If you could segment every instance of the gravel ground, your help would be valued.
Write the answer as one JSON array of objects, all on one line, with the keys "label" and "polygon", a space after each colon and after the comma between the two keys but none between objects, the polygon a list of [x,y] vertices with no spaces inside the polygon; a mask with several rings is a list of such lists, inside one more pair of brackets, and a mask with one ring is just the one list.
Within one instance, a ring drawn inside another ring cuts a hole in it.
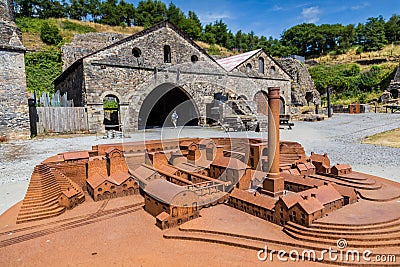
[{"label": "gravel ground", "polygon": [[[395,180],[400,182],[400,149],[364,144],[360,142],[364,137],[400,127],[400,114],[379,114],[369,113],[357,115],[336,115],[331,119],[318,122],[295,122],[294,130],[281,130],[281,139],[300,142],[305,148],[308,155],[311,151],[318,153],[328,153],[332,164],[339,163],[350,163],[354,170],[361,171]],[[245,136],[266,138],[265,134],[251,132],[247,133],[225,133],[219,129],[195,128],[155,130],[135,133],[124,139],[105,139],[94,135],[36,138],[31,140],[10,142],[6,144],[0,144],[0,214],[19,200],[23,199],[33,168],[45,159],[58,153],[69,151],[86,150],[90,149],[92,145],[125,141],[132,141],[182,137],[207,137],[224,136],[241,137]]]}]

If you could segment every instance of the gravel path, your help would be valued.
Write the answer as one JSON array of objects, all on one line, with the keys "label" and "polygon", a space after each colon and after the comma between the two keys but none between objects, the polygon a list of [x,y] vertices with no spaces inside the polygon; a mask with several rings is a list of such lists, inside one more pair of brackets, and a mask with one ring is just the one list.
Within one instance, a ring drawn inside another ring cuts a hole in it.
[{"label": "gravel path", "polygon": [[[365,172],[395,180],[400,182],[400,149],[364,144],[359,143],[364,137],[400,127],[400,114],[379,114],[370,113],[357,115],[336,115],[331,119],[319,122],[295,122],[294,130],[281,130],[281,139],[300,142],[305,148],[308,155],[312,151],[319,153],[328,153],[332,164],[339,162],[351,164],[354,170]],[[58,153],[69,151],[88,150],[93,145],[104,143],[114,143],[124,141],[132,141],[182,137],[207,137],[224,136],[241,137],[245,136],[266,138],[265,134],[251,132],[247,133],[225,133],[221,130],[201,128],[186,128],[178,133],[177,129],[156,130],[131,134],[129,138],[119,139],[104,139],[94,135],[38,138],[24,141],[17,141],[0,145],[0,213],[23,198],[32,172],[34,167],[45,159]]]}]

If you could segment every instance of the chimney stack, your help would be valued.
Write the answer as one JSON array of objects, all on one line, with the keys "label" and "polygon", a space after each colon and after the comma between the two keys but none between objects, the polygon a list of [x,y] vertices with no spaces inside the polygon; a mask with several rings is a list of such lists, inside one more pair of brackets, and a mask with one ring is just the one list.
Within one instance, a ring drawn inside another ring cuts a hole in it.
[{"label": "chimney stack", "polygon": [[263,188],[266,193],[271,196],[276,197],[283,194],[284,184],[284,179],[280,175],[280,127],[280,119],[279,115],[280,111],[280,87],[269,87],[268,90],[268,153],[268,171],[267,178],[264,179],[263,184]]}]

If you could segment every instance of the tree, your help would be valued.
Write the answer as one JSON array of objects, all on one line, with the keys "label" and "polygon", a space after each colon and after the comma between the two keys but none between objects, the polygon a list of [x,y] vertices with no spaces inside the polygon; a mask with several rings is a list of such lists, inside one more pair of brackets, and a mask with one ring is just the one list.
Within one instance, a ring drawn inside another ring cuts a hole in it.
[{"label": "tree", "polygon": [[385,35],[388,42],[393,43],[398,43],[400,40],[400,16],[395,14],[391,16],[391,18],[386,22],[385,29]]},{"label": "tree", "polygon": [[136,25],[141,26],[147,28],[157,23],[166,19],[167,18],[166,13],[166,7],[164,3],[160,1],[156,0],[143,0],[141,1],[140,1],[136,10],[135,23]]},{"label": "tree", "polygon": [[61,36],[58,28],[54,25],[52,25],[46,22],[44,22],[41,28],[41,30],[40,37],[42,41],[48,44],[55,45],[59,44],[62,40],[62,36]]},{"label": "tree", "polygon": [[69,1],[71,2],[70,6],[67,8],[68,12],[69,18],[79,20],[83,20],[86,18],[90,11],[90,1],[88,0],[73,0]]},{"label": "tree", "polygon": [[375,17],[368,18],[366,24],[365,22],[364,38],[365,36],[364,46],[364,50],[367,51],[376,51],[381,49],[387,44],[387,40],[385,36],[385,22],[382,16],[378,16],[380,17],[374,18]]},{"label": "tree", "polygon": [[179,8],[171,2],[170,3],[167,10],[166,11],[166,16],[169,21],[173,23],[179,27],[186,18],[184,14],[180,8]]}]

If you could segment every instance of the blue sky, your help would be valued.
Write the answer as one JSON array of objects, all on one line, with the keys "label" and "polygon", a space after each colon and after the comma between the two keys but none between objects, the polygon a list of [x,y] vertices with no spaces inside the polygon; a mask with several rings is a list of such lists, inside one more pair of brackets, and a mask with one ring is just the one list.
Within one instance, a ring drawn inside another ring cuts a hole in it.
[{"label": "blue sky", "polygon": [[[256,35],[272,36],[278,39],[284,30],[301,23],[306,22],[318,24],[331,24],[340,23],[344,25],[350,24],[365,23],[367,18],[382,15],[387,21],[392,14],[400,14],[400,0],[330,0],[320,1],[316,0],[304,1],[289,0],[285,1],[261,0],[172,0],[175,5],[182,9],[187,15],[187,11],[192,10],[199,16],[203,25],[221,19],[227,24],[229,29],[234,33],[240,29],[245,32],[254,31]],[[130,0],[136,7],[139,0]],[[161,0],[168,5],[172,1],[170,0]]]}]

